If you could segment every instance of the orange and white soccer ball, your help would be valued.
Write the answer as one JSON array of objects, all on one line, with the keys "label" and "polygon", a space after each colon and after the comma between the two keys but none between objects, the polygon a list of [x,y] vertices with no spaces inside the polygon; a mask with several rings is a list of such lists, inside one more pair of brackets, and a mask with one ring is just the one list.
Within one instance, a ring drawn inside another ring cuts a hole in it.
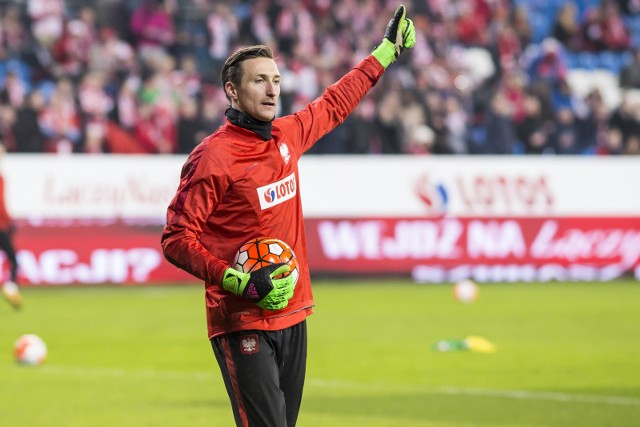
[{"label": "orange and white soccer ball", "polygon": [[34,334],[25,334],[18,338],[14,345],[14,354],[16,362],[23,365],[41,365],[46,359],[48,351],[45,342],[38,336]]},{"label": "orange and white soccer ball", "polygon": [[241,246],[236,255],[233,264],[233,268],[239,271],[247,273],[260,268],[273,264],[283,263],[289,265],[290,271],[274,277],[280,278],[293,275],[296,284],[299,276],[299,266],[298,261],[291,247],[287,243],[275,238],[265,237],[261,237],[252,239]]},{"label": "orange and white soccer ball", "polygon": [[472,303],[477,299],[479,291],[478,286],[475,282],[470,279],[464,279],[455,283],[453,287],[453,295],[456,300],[463,303]]}]

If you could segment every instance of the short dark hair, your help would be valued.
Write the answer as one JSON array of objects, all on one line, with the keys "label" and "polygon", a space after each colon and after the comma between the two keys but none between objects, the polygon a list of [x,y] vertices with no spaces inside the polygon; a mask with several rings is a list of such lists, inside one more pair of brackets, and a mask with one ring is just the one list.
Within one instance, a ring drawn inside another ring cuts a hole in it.
[{"label": "short dark hair", "polygon": [[273,51],[267,46],[263,45],[253,45],[241,48],[228,57],[222,68],[221,75],[223,90],[227,82],[230,82],[238,86],[241,82],[242,76],[242,62],[250,59],[263,57],[265,58],[274,59]]}]

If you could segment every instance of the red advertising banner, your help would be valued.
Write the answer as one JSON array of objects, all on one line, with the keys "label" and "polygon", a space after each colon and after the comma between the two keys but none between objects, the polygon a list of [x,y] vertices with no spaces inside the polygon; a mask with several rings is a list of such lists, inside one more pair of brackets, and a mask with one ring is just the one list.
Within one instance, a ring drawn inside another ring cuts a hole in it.
[{"label": "red advertising banner", "polygon": [[[153,284],[165,282],[188,281],[196,280],[185,272],[173,266],[164,259],[160,246],[160,235],[162,227],[157,225],[146,226],[107,222],[72,222],[56,221],[36,226],[23,224],[19,226],[15,238],[19,264],[19,280],[22,284],[45,285],[92,284],[114,283],[119,284]],[[3,258],[2,269],[6,276],[7,264]]]},{"label": "red advertising banner", "polygon": [[[631,272],[640,278],[640,218],[633,217],[589,218],[432,218],[307,219],[308,260],[313,274],[411,274],[419,282],[446,282],[468,277],[483,281],[609,280]],[[87,223],[57,221],[38,225],[21,224],[16,235],[21,283],[36,285],[99,284],[105,283],[147,284],[198,280],[168,263],[163,257],[160,246],[161,225],[138,225],[119,222]],[[3,259],[2,267],[6,274],[7,265]]]},{"label": "red advertising banner", "polygon": [[307,219],[308,245],[311,271],[318,273],[411,273],[417,281],[432,282],[452,281],[467,277],[480,281],[585,280],[609,280],[635,270],[638,276],[640,261],[640,217],[621,218],[445,218],[436,219],[393,219],[389,218],[371,219]]}]

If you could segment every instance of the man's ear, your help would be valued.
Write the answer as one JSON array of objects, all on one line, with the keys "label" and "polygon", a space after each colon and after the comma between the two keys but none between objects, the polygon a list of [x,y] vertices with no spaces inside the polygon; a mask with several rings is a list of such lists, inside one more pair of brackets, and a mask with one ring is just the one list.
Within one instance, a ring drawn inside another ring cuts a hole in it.
[{"label": "man's ear", "polygon": [[237,90],[235,86],[232,82],[227,82],[225,85],[224,89],[226,94],[228,98],[232,99],[236,99],[237,97]]}]

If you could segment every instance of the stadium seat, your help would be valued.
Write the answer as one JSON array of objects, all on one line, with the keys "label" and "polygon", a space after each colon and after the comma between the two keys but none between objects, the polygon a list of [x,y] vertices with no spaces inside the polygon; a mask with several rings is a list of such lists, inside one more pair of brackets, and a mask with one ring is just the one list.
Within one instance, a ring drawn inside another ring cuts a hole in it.
[{"label": "stadium seat", "polygon": [[601,69],[605,69],[610,71],[618,75],[622,66],[622,57],[620,53],[608,51],[605,51],[598,54],[598,64],[597,68]]},{"label": "stadium seat", "polygon": [[593,70],[597,67],[598,59],[596,55],[590,52],[580,52],[577,54],[578,58],[578,68],[589,70]]},{"label": "stadium seat", "polygon": [[470,142],[469,146],[470,152],[475,154],[479,153],[483,153],[485,149],[484,147],[486,143],[486,128],[483,126],[473,126],[469,128],[469,138]]},{"label": "stadium seat", "polygon": [[533,30],[532,39],[534,43],[539,43],[549,36],[552,28],[552,16],[547,16],[543,13],[537,12],[532,10],[529,16],[529,20],[532,30]]},{"label": "stadium seat", "polygon": [[624,21],[627,28],[630,32],[635,33],[640,32],[640,15],[624,15],[623,17],[623,21]]},{"label": "stadium seat", "polygon": [[580,68],[580,62],[579,53],[575,52],[565,51],[563,55],[564,60],[567,65],[567,67],[571,69]]},{"label": "stadium seat", "polygon": [[525,152],[525,145],[522,141],[518,140],[515,140],[512,149],[512,154],[518,155],[526,153]]}]

